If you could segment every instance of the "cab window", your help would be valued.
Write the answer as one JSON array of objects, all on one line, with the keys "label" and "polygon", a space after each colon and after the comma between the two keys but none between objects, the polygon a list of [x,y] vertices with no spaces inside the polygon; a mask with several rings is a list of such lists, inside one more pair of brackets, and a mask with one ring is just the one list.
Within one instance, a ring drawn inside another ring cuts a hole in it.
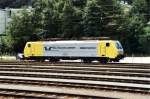
[{"label": "cab window", "polygon": [[122,47],[120,43],[118,42],[116,42],[116,45],[117,49],[122,49]]},{"label": "cab window", "polygon": [[110,45],[110,43],[106,43],[106,47],[109,47]]},{"label": "cab window", "polygon": [[29,47],[31,47],[31,44],[26,45]]}]

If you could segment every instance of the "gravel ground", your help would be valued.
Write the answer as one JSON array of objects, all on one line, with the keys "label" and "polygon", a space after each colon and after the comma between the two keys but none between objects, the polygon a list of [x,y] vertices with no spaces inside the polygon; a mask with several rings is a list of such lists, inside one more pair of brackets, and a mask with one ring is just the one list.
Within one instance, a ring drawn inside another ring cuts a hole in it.
[{"label": "gravel ground", "polygon": [[36,91],[49,92],[65,93],[76,94],[88,95],[93,96],[93,95],[96,96],[110,97],[114,98],[127,99],[150,99],[150,95],[140,94],[134,93],[122,92],[112,91],[100,90],[90,89],[74,88],[70,88],[62,87],[62,88],[55,86],[48,87],[40,86],[35,86],[25,85],[17,84],[19,85],[9,84],[0,84],[0,88],[13,89],[28,90]]},{"label": "gravel ground", "polygon": [[[150,57],[126,57],[123,59],[121,59],[119,63],[150,63]],[[73,60],[66,60],[64,61],[63,59],[63,62],[73,62]],[[74,60],[74,62],[80,62],[80,60]]]},{"label": "gravel ground", "polygon": [[9,61],[16,60],[16,57],[14,56],[0,56],[0,60],[9,60],[7,61],[11,60]]},{"label": "gravel ground", "polygon": [[[150,57],[125,57],[124,59],[120,60],[120,63],[150,63]],[[16,60],[16,57],[14,56],[0,56],[0,59],[5,60]],[[60,60],[63,62],[73,62],[73,60]],[[82,60],[74,60],[74,62],[79,62]]]},{"label": "gravel ground", "polygon": [[122,63],[150,63],[150,57],[125,57],[125,58],[119,61]]}]

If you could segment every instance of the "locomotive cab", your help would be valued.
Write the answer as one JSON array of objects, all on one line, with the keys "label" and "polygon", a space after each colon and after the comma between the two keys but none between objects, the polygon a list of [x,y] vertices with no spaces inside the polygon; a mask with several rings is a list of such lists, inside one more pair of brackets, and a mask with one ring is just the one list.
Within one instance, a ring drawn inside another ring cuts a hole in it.
[{"label": "locomotive cab", "polygon": [[36,59],[38,57],[39,58],[43,56],[43,44],[40,42],[27,42],[24,49],[24,58],[29,59]]},{"label": "locomotive cab", "polygon": [[31,43],[29,42],[27,42],[24,49],[24,57],[27,58],[31,56]]},{"label": "locomotive cab", "polygon": [[104,41],[100,41],[99,44],[99,48],[98,52],[99,50],[98,54],[99,52],[99,56],[103,62],[104,58],[106,61],[110,61],[111,63],[111,61],[118,62],[120,62],[118,61],[124,57],[124,53],[121,43],[119,41],[109,40],[102,40]]}]

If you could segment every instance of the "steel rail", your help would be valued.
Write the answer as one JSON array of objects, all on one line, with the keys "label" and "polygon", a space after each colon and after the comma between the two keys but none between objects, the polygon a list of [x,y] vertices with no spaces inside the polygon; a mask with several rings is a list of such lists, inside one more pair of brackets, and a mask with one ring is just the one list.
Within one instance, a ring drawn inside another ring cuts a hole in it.
[{"label": "steel rail", "polygon": [[36,77],[51,78],[55,78],[70,79],[85,80],[100,81],[105,81],[120,82],[132,83],[139,84],[148,84],[148,85],[150,84],[150,80],[149,78],[137,77],[130,77],[118,76],[114,76],[100,75],[96,75],[80,74],[76,74],[60,73],[49,73],[33,72],[20,72],[6,71],[8,72],[4,71],[0,71],[0,76],[1,74],[0,79],[2,75],[3,76],[12,76],[27,77]]},{"label": "steel rail", "polygon": [[104,72],[105,71],[99,71],[101,70],[97,71],[85,70],[70,70],[56,69],[43,69],[45,70],[41,69],[38,69],[24,68],[25,69],[21,68],[16,68],[18,69],[12,68],[9,68],[5,69],[0,69],[0,71],[16,71],[31,72],[39,72],[50,73],[48,72],[57,73],[63,73],[78,74],[87,74],[102,75],[107,75],[122,76],[126,76],[141,77],[145,77],[149,78],[150,76],[150,74],[148,73],[138,73],[128,72],[114,71],[110,71],[112,72],[108,71]]},{"label": "steel rail", "polygon": [[59,99],[64,98],[62,99],[68,98],[72,98],[87,99],[99,99],[103,98],[104,99],[120,99],[118,98],[108,97],[102,96],[90,95],[86,94],[88,95],[83,94],[69,93],[65,92],[67,93],[63,92],[62,93],[60,92],[50,92],[46,91],[30,90],[21,89],[17,88],[19,89],[14,88],[16,89],[11,88],[13,89],[7,88],[0,88],[0,96],[9,97],[18,98],[33,99],[41,99],[39,98],[46,99]]},{"label": "steel rail", "polygon": [[39,64],[44,65],[67,65],[65,64],[70,65],[98,65],[107,66],[114,65],[117,66],[115,65],[129,66],[150,66],[150,64],[146,63],[110,63],[106,64],[92,63],[88,63],[74,62],[59,62],[55,63],[45,62],[36,62],[22,61],[0,61],[0,64],[9,64],[13,65],[14,63],[14,65],[19,64],[24,64],[35,65]]},{"label": "steel rail", "polygon": [[0,68],[0,70],[6,70],[6,71],[11,69],[12,70],[18,70],[25,69],[23,70],[28,69],[40,70],[43,71],[41,70],[46,71],[47,71],[51,69],[55,69],[68,70],[79,70],[94,71],[98,71],[109,72],[107,71],[112,72],[124,72],[139,73],[148,73],[149,75],[150,71],[149,69],[128,69],[114,68],[94,68],[90,67],[88,68],[84,67],[86,68],[74,67],[76,68],[71,67],[67,67],[63,66],[65,67],[49,67],[48,69],[46,68],[47,69],[43,68],[38,68],[40,69],[36,68],[32,68],[28,67],[22,68]]},{"label": "steel rail", "polygon": [[[76,88],[76,87],[85,88],[94,88],[99,89],[112,90],[128,92],[136,92],[141,93],[150,94],[150,86],[143,84],[136,84],[124,83],[114,82],[98,81],[82,80],[65,79],[53,78],[43,78],[27,77],[16,77],[18,76],[14,77],[15,76],[9,77],[11,76],[7,77],[6,76],[2,79],[6,79],[4,80],[6,83],[6,80],[8,84],[13,83],[11,82],[16,83],[20,84],[22,80],[22,83],[28,84],[26,83],[31,84],[33,83],[34,85],[36,81],[38,85],[39,84],[41,85],[45,83],[52,85],[51,84],[56,86],[60,84],[62,86],[68,86]],[[13,82],[14,81],[15,81],[17,82]]]},{"label": "steel rail", "polygon": [[33,65],[25,64],[27,65],[23,64],[21,64],[17,65],[19,64],[13,65],[15,64],[11,65],[10,64],[8,65],[4,64],[6,65],[0,65],[1,68],[8,67],[19,67],[17,68],[21,67],[19,68],[24,67],[30,67],[39,68],[43,68],[58,67],[65,67],[63,66],[68,67],[75,67],[86,68],[84,67],[89,68],[117,68],[128,69],[126,68],[130,69],[134,69],[132,68],[137,69],[150,69],[150,66],[147,67],[143,66],[139,67],[133,66],[122,66],[124,67],[120,66],[116,66],[112,65],[111,66],[99,65],[80,65],[82,64],[78,65],[55,65],[57,64],[51,65],[44,65],[44,66],[39,64],[37,65]]}]

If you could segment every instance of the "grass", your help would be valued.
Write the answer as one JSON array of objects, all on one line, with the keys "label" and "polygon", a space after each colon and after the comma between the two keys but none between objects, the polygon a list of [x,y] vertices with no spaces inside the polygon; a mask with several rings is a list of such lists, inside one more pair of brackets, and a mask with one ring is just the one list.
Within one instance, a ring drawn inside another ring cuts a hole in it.
[{"label": "grass", "polygon": [[16,60],[16,57],[14,56],[0,56],[0,60]]}]

